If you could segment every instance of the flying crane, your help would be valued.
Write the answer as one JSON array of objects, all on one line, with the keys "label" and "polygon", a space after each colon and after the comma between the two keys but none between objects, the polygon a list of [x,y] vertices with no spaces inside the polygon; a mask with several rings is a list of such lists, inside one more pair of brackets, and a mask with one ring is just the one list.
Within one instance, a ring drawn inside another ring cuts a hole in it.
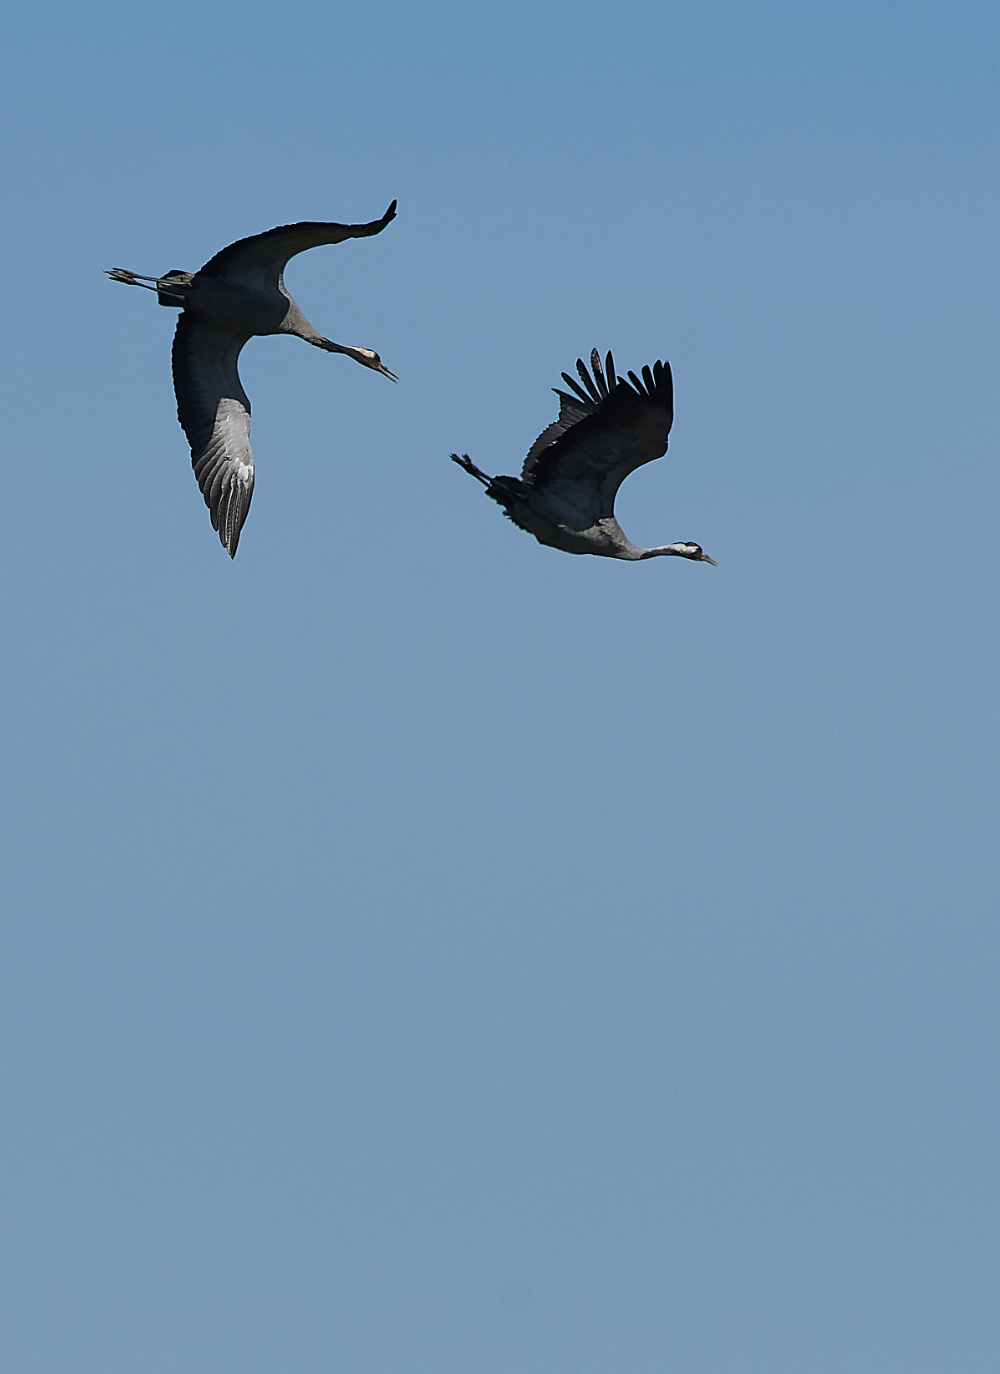
[{"label": "flying crane", "polygon": [[325,350],[346,355],[396,382],[396,378],[372,349],[337,344],[323,337],[307,320],[283,283],[283,271],[290,257],[314,247],[379,234],[396,215],[395,199],[381,219],[364,225],[306,222],[282,226],[238,241],[219,251],[195,274],[174,270],[156,279],[116,267],[107,273],[113,280],[157,291],[159,304],[182,309],[171,352],[179,421],[190,443],[194,471],[220,541],[233,558],[254,492],[254,463],[249,441],[250,403],[238,377],[237,362],[243,346],[255,335],[290,334]]},{"label": "flying crane", "polygon": [[560,399],[560,417],[545,429],[528,452],[520,479],[510,476],[487,477],[466,455],[451,454],[452,460],[486,486],[486,494],[502,506],[506,515],[520,528],[534,535],[539,542],[573,554],[590,554],[632,561],[671,555],[715,564],[697,543],[683,542],[645,549],[630,543],[614,516],[614,502],[622,482],[633,471],[665,454],[673,418],[673,385],[669,363],[657,361],[651,369],[644,365],[641,379],[629,371],[627,381],[617,376],[610,351],[603,368],[596,348],[591,355],[592,376],[581,358],[576,363],[584,388],[565,372],[561,375],[573,394],[554,388]]}]

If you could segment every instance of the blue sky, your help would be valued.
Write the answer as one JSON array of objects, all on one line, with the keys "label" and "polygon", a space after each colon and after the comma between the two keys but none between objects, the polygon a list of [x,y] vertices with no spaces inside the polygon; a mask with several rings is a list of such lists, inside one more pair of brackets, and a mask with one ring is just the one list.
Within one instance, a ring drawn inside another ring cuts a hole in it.
[{"label": "blue sky", "polygon": [[[285,4],[41,5],[9,15],[3,71],[6,303],[3,317],[0,632],[3,638],[2,997],[3,1363],[20,1374],[272,1374],[612,1374],[911,1374],[994,1371],[997,1360],[997,217],[997,11],[986,5],[345,6],[290,0]],[[288,284],[321,333],[378,350],[400,385],[292,340],[253,340],[240,363],[254,407],[255,501],[233,564],[212,532],[175,416],[168,365],[173,314],[107,280],[103,268],[194,269],[230,240],[299,218],[369,220],[398,196],[399,217],[378,239],[317,250],[291,263]],[[623,488],[618,515],[636,542],[701,541],[719,567],[662,559],[636,566],[556,554],[514,529],[446,456],[464,450],[486,471],[514,472],[557,405],[549,387],[595,344],[627,368],[669,357],[678,401],[670,453]]]}]

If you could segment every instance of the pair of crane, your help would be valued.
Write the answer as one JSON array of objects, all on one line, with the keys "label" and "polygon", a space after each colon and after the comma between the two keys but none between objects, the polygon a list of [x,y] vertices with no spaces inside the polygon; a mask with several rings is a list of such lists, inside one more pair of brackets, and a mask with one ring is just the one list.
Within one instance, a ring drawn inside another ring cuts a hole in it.
[{"label": "pair of crane", "polygon": [[[393,380],[398,380],[372,349],[337,344],[323,337],[307,320],[284,285],[283,271],[290,258],[312,247],[380,234],[396,215],[395,199],[381,219],[365,224],[306,222],[283,226],[238,241],[221,250],[194,274],[174,269],[161,277],[149,277],[116,267],[107,274],[116,281],[156,291],[160,305],[181,309],[171,355],[179,420],[191,447],[193,469],[223,546],[234,558],[253,495],[255,465],[249,442],[250,403],[238,377],[238,355],[251,336],[289,333],[327,351],[343,354]],[[610,351],[603,365],[595,348],[589,369],[578,359],[579,382],[563,372],[569,392],[558,389],[560,417],[543,431],[529,451],[520,477],[484,475],[467,454],[450,458],[481,483],[513,522],[544,544],[569,552],[635,560],[667,555],[715,563],[697,544],[688,541],[645,549],[630,543],[614,516],[615,495],[627,474],[665,454],[673,416],[673,385],[669,363],[659,361],[626,379],[618,376]]]}]

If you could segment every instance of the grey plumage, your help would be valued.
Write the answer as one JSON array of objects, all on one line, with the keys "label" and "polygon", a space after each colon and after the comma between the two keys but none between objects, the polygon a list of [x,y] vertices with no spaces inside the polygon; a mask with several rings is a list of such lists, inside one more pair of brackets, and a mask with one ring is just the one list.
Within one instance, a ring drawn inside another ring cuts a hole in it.
[{"label": "grey plumage", "polygon": [[615,498],[623,480],[635,469],[664,455],[673,418],[673,383],[669,363],[659,361],[642,369],[642,380],[630,371],[627,381],[617,375],[610,351],[603,366],[596,348],[591,354],[591,370],[578,358],[577,369],[583,386],[567,373],[561,374],[570,391],[553,388],[560,399],[560,417],[543,431],[529,451],[519,479],[509,476],[487,477],[466,456],[451,455],[452,459],[486,486],[486,494],[496,501],[515,524],[534,535],[539,542],[572,553],[604,556],[633,561],[669,554],[714,563],[696,543],[684,542],[647,549],[631,544],[614,516]]},{"label": "grey plumage", "polygon": [[290,257],[315,246],[379,234],[396,215],[395,199],[381,220],[357,225],[317,222],[287,225],[235,242],[214,255],[196,274],[175,270],[155,279],[117,268],[108,273],[114,280],[155,290],[160,304],[182,309],[171,353],[179,420],[190,444],[194,471],[222,544],[234,558],[253,494],[254,466],[249,440],[250,404],[238,375],[238,357],[245,343],[254,335],[293,334],[324,350],[344,354],[396,381],[395,376],[371,349],[336,344],[320,335],[306,319],[283,283],[283,271]]}]

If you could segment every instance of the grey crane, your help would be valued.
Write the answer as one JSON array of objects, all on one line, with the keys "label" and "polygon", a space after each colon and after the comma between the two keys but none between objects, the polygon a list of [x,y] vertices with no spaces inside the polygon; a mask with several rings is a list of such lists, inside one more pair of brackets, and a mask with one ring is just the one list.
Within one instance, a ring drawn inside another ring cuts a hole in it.
[{"label": "grey crane", "polygon": [[616,376],[612,354],[608,352],[604,369],[596,348],[591,355],[592,376],[580,358],[576,366],[586,390],[565,372],[561,374],[574,395],[553,387],[560,399],[560,417],[543,431],[528,452],[520,479],[509,476],[488,477],[465,456],[451,455],[452,460],[486,486],[486,494],[502,506],[506,515],[520,528],[534,535],[539,542],[573,554],[590,554],[632,561],[670,555],[716,564],[697,543],[683,542],[645,549],[630,543],[614,516],[615,497],[624,479],[634,470],[666,453],[673,416],[673,384],[669,363],[659,361],[642,369],[642,380],[630,371],[627,380]]},{"label": "grey crane", "polygon": [[219,251],[195,274],[173,269],[162,277],[148,277],[117,267],[107,273],[114,280],[156,291],[160,305],[182,308],[172,348],[172,366],[179,421],[190,443],[193,469],[223,546],[234,558],[254,488],[254,462],[249,442],[250,404],[239,378],[237,364],[242,347],[255,335],[292,334],[324,350],[348,356],[394,381],[398,380],[371,349],[337,344],[323,337],[307,320],[283,283],[283,270],[291,257],[310,248],[379,234],[396,215],[395,199],[381,219],[367,224],[304,222],[279,227],[238,241]]}]

